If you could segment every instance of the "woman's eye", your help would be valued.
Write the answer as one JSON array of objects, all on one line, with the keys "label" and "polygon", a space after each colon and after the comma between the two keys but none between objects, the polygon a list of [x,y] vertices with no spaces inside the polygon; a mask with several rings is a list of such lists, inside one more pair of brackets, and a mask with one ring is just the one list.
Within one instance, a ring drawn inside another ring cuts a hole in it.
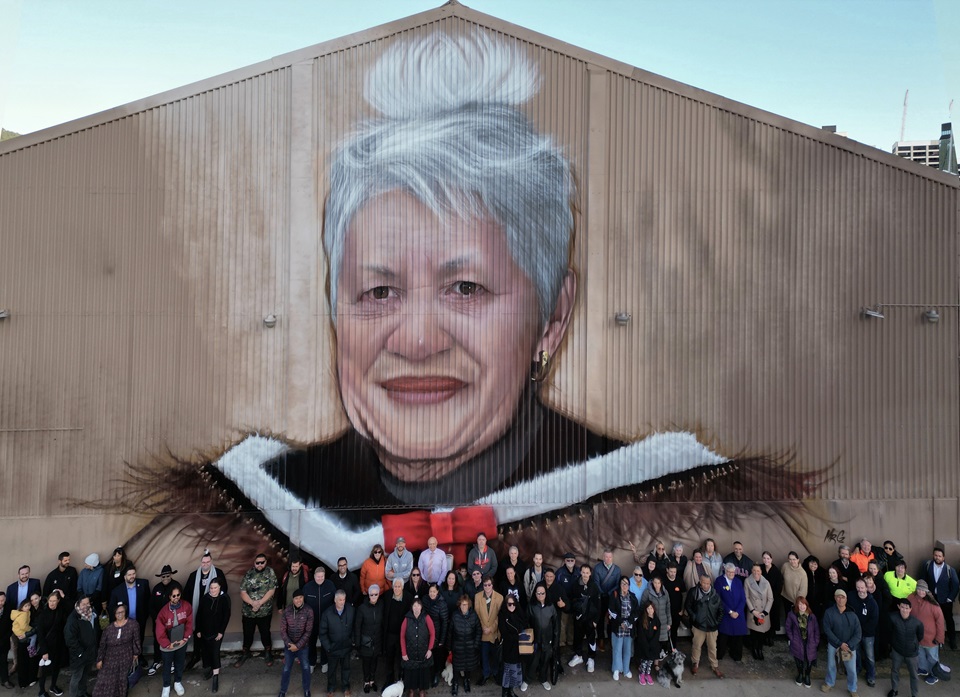
[{"label": "woman's eye", "polygon": [[373,299],[381,300],[388,299],[390,292],[390,288],[386,286],[379,286],[374,288],[369,291],[370,295]]},{"label": "woman's eye", "polygon": [[459,281],[454,284],[454,291],[464,296],[469,296],[473,295],[479,291],[479,287],[477,283],[466,281]]}]

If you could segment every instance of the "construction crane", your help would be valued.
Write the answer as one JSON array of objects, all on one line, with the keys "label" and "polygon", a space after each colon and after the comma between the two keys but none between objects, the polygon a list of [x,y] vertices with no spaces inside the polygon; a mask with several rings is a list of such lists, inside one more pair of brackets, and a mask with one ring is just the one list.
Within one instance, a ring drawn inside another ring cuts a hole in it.
[{"label": "construction crane", "polygon": [[903,110],[901,127],[900,136],[900,142],[904,141],[906,124],[908,103],[909,89],[906,89],[903,105]]}]

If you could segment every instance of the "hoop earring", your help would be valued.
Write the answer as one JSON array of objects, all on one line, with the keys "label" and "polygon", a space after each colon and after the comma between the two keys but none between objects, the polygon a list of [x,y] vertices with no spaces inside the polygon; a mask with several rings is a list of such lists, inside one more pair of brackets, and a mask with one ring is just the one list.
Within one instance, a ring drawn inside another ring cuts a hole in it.
[{"label": "hoop earring", "polygon": [[533,363],[531,373],[531,380],[538,383],[542,382],[546,379],[550,357],[549,353],[542,349],[538,354],[537,360]]}]

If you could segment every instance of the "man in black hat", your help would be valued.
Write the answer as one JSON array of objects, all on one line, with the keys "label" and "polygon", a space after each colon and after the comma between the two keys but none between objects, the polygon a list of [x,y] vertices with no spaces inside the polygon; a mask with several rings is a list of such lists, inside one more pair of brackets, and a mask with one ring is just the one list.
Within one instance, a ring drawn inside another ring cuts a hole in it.
[{"label": "man in black hat", "polygon": [[[223,572],[217,569],[212,560],[210,549],[204,549],[198,568],[191,572],[183,590],[185,599],[192,607],[194,627],[196,624],[196,615],[201,603],[201,598],[209,593],[209,584],[212,579],[217,579],[220,584],[220,592],[226,595],[228,591],[227,580]],[[200,642],[195,641],[192,654],[186,665],[187,670],[193,669],[201,659],[201,649]]]},{"label": "man in black hat", "polygon": [[[169,600],[169,591],[174,574],[179,573],[169,565],[164,565],[160,573],[155,576],[161,579],[152,589],[150,603],[151,626],[155,626],[157,616],[162,608]],[[154,631],[153,648],[153,661],[148,670],[148,675],[153,676],[162,667],[162,659],[159,642]]]}]

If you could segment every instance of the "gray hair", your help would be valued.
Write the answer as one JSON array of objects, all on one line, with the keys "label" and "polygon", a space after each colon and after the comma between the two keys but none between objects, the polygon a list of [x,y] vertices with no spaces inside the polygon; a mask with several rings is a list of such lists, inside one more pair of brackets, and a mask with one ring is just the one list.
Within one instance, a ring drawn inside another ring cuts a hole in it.
[{"label": "gray hair", "polygon": [[738,568],[737,567],[736,565],[730,562],[724,564],[724,568],[725,572],[734,571]]},{"label": "gray hair", "polygon": [[675,542],[673,545],[672,550],[675,552],[679,550],[682,551],[684,546],[682,542]]},{"label": "gray hair", "polygon": [[335,593],[335,598],[340,597],[346,598],[346,594],[344,590],[340,589],[342,590],[337,590]]},{"label": "gray hair", "polygon": [[378,592],[379,594],[380,589],[379,585],[375,583],[373,583],[368,586],[368,593],[371,591]]},{"label": "gray hair", "polygon": [[439,32],[417,41],[400,41],[384,53],[367,78],[366,99],[384,115],[366,122],[335,152],[331,163],[330,190],[325,209],[323,240],[328,261],[331,310],[336,319],[338,287],[346,234],[354,217],[367,202],[387,192],[400,191],[415,197],[441,219],[451,214],[465,220],[487,216],[503,227],[512,258],[536,288],[540,325],[544,326],[555,308],[568,268],[577,190],[569,162],[549,137],[540,135],[517,106],[531,97],[540,82],[535,68],[516,48],[479,31],[472,35],[448,36]]}]

